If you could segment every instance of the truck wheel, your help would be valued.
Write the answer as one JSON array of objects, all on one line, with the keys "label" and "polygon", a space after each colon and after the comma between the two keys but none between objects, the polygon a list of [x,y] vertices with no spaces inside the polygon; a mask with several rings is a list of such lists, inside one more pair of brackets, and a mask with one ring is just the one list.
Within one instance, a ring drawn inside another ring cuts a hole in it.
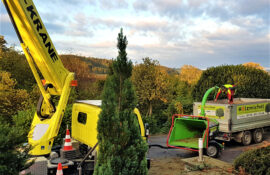
[{"label": "truck wheel", "polygon": [[216,144],[209,144],[208,148],[206,150],[206,154],[210,157],[211,157],[215,158],[219,156],[220,152],[219,146]]},{"label": "truck wheel", "polygon": [[244,131],[243,135],[241,141],[242,139],[242,144],[245,146],[250,145],[250,144],[252,140],[252,136],[250,131]]},{"label": "truck wheel", "polygon": [[262,142],[263,138],[263,133],[262,129],[256,129],[253,133],[253,139],[255,143],[259,143]]}]

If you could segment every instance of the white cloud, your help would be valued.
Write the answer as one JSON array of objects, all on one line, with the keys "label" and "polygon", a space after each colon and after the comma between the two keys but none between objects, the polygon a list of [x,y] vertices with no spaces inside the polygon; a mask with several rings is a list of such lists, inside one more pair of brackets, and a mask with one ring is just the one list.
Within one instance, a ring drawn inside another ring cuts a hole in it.
[{"label": "white cloud", "polygon": [[[36,6],[59,53],[71,53],[104,58],[112,58],[117,56],[116,42],[117,34],[122,26],[124,30],[124,33],[127,37],[129,43],[128,48],[128,56],[135,61],[139,61],[144,57],[150,57],[154,59],[158,59],[164,66],[179,67],[183,64],[191,64],[204,68],[211,66],[222,64],[236,64],[249,61],[258,62],[265,66],[269,66],[270,51],[269,44],[270,37],[269,26],[269,6],[266,6],[266,0],[253,1],[247,0],[253,4],[247,7],[245,0],[236,1],[232,0],[196,0],[192,1],[186,0],[151,0],[147,1],[135,0],[131,1],[121,0],[112,1],[108,0],[96,1],[98,0],[82,0],[79,4],[76,0],[58,1],[36,1]],[[5,12],[0,18],[1,24],[1,32],[9,38],[16,33],[11,31],[8,17]],[[266,9],[268,9],[268,22],[267,20]]]},{"label": "white cloud", "polygon": [[3,14],[1,12],[0,16],[0,20],[1,24],[5,22],[10,22],[10,19],[7,13]]}]

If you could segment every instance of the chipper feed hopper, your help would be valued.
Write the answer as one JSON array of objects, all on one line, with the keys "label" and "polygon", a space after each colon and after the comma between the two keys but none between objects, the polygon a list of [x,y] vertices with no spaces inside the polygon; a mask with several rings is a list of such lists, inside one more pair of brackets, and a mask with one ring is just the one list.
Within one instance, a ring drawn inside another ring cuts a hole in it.
[{"label": "chipper feed hopper", "polygon": [[181,146],[183,148],[187,149],[194,150],[198,149],[198,140],[199,138],[203,138],[204,147],[206,148],[208,140],[209,122],[210,121],[205,118],[200,118],[193,116],[178,115],[174,115],[173,120],[173,124],[169,135],[168,144],[175,147]]}]

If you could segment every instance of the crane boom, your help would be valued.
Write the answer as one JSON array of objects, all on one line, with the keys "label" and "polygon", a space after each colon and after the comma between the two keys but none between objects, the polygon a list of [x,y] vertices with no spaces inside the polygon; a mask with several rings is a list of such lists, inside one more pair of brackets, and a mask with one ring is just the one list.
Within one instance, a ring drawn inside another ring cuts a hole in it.
[{"label": "crane boom", "polygon": [[[32,0],[2,0],[6,8],[21,44],[23,50],[37,83],[42,95],[38,105],[37,113],[35,114],[28,137],[28,140],[32,147],[30,154],[35,155],[42,155],[49,154],[55,137],[57,136],[64,113],[71,89],[71,83],[74,79],[74,73],[69,72],[63,65],[53,44],[41,19]],[[56,108],[52,102],[51,97],[53,95],[61,96],[57,106]],[[45,87],[44,87],[38,72],[39,69],[45,81]]]},{"label": "crane boom", "polygon": [[69,71],[65,69],[52,42],[42,21],[32,1],[33,0],[3,0],[9,12],[12,21],[16,30],[21,43],[26,50],[32,57],[36,65],[42,74],[47,83],[53,84],[53,88],[50,89],[50,94],[55,95],[61,95],[65,80],[69,72]]}]

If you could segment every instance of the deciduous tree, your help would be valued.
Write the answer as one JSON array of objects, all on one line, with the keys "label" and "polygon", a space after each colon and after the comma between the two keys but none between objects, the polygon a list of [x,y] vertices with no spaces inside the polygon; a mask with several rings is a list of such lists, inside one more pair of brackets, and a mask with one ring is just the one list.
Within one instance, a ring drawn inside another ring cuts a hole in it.
[{"label": "deciduous tree", "polygon": [[259,63],[250,62],[245,63],[243,65],[245,66],[252,67],[257,69],[264,70],[264,66],[263,68]]},{"label": "deciduous tree", "polygon": [[153,107],[153,103],[156,101],[161,101],[165,103],[168,101],[169,81],[167,72],[163,71],[164,70],[159,69],[159,64],[156,60],[152,60],[149,58],[143,58],[143,63],[135,66],[133,70],[132,79],[134,85],[139,99],[139,103],[142,104],[146,104],[148,108],[147,113],[147,115],[152,115]]},{"label": "deciduous tree", "polygon": [[7,50],[7,46],[6,45],[7,43],[5,39],[4,40],[4,36],[0,35],[0,59],[1,57],[1,56],[3,53],[4,52]]},{"label": "deciduous tree", "polygon": [[29,106],[28,102],[29,98],[29,95],[26,90],[20,89],[15,89],[16,84],[16,80],[11,78],[11,74],[7,72],[0,71],[0,112],[1,116],[5,117],[5,120],[10,121],[11,121],[11,116],[15,114],[18,110],[22,110],[27,108]]},{"label": "deciduous tree", "polygon": [[76,57],[72,55],[64,55],[62,56],[61,57],[62,61],[66,69],[68,69],[70,71],[75,73],[76,75],[76,79],[81,80],[79,81],[88,80],[92,78],[90,71],[90,69],[86,62],[81,60],[81,59]]},{"label": "deciduous tree", "polygon": [[[12,78],[16,79],[17,83],[15,88],[20,89],[26,89],[29,93],[32,89],[32,87],[36,82],[32,73],[32,72],[24,55],[17,51],[12,48],[7,48],[4,44],[2,47],[1,45],[0,60],[0,71],[3,71],[10,72]],[[5,40],[0,42],[5,42]]]},{"label": "deciduous tree", "polygon": [[191,65],[185,65],[181,67],[180,78],[181,81],[185,81],[190,84],[192,85],[196,84],[198,80],[199,80],[202,73],[202,70],[199,69]]}]

